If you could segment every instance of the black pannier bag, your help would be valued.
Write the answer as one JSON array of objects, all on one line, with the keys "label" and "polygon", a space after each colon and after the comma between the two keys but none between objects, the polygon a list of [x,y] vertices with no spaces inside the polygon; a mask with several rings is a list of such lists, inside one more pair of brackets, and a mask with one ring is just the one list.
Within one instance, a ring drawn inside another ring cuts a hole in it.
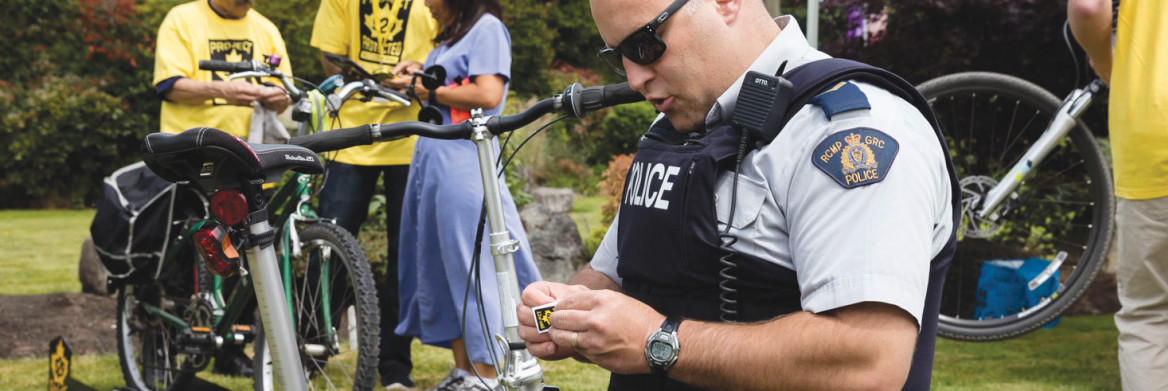
[{"label": "black pannier bag", "polygon": [[156,274],[159,265],[167,250],[173,218],[172,206],[175,200],[176,185],[160,178],[148,169],[142,161],[119,169],[104,179],[103,196],[98,205],[95,217],[89,229],[99,257],[110,279],[120,280],[141,272]]}]

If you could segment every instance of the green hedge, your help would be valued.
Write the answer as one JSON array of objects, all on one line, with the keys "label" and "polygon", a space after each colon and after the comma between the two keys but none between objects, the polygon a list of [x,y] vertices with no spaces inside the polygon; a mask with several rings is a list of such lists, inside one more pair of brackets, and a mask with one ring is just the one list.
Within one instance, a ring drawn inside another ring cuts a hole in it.
[{"label": "green hedge", "polygon": [[151,57],[153,32],[136,10],[132,0],[8,0],[0,3],[0,13],[9,23],[0,23],[0,34],[14,42],[0,61],[0,145],[11,158],[0,160],[0,208],[57,207],[77,207],[93,202],[99,194],[101,178],[118,167],[136,160],[138,138],[157,129],[158,101],[149,82],[153,66]]},{"label": "green hedge", "polygon": [[123,156],[133,156],[138,137],[135,131],[116,124],[128,122],[129,106],[125,100],[102,91],[108,86],[101,80],[73,75],[42,77],[25,89],[7,87],[0,90],[0,140],[6,159],[0,160],[0,170],[3,174],[0,184],[0,207],[81,207],[82,201],[101,191],[101,178],[117,167]]}]

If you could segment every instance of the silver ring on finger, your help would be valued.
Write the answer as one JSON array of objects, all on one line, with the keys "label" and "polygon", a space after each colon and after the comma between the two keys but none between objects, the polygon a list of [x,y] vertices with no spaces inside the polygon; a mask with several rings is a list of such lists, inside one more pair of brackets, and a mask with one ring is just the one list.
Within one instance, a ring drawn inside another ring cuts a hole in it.
[{"label": "silver ring on finger", "polygon": [[578,351],[580,350],[578,343],[578,332],[573,332],[571,336],[571,344],[574,349]]}]

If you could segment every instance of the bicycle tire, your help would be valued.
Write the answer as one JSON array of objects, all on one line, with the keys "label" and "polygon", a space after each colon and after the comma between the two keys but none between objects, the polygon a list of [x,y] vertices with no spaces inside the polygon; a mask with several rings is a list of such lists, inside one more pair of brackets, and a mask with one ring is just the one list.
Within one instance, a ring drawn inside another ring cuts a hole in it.
[{"label": "bicycle tire", "polygon": [[[158,315],[147,310],[145,305],[151,305],[171,313],[178,313],[190,303],[196,281],[190,270],[203,264],[192,248],[181,255],[176,266],[164,271],[158,280],[146,280],[140,275],[137,281],[128,282],[119,289],[117,300],[116,333],[117,351],[124,380],[130,389],[159,391],[179,388],[190,381],[195,373],[205,368],[211,355],[185,353],[177,338],[181,329],[165,321]],[[208,278],[197,278],[203,288],[209,288],[212,280]]]},{"label": "bicycle tire", "polygon": [[[1003,205],[1007,206],[996,221],[976,217],[970,204],[1001,179],[1045,129],[1062,103],[1055,96],[1034,84],[1012,76],[983,72],[968,72],[939,77],[917,87],[933,108],[946,138],[962,188],[962,224],[957,235],[959,241],[943,292],[938,332],[941,337],[966,341],[993,341],[1016,337],[1042,327],[1058,317],[1082,296],[1104,263],[1112,235],[1115,204],[1108,165],[1092,134],[1081,121],[1076,124]],[[994,259],[1023,259],[1035,257],[1051,260],[1060,252],[1067,252],[1066,259],[1059,269],[1059,287],[1052,295],[1032,306],[1002,316],[974,317],[979,300],[978,281],[983,262]]]},{"label": "bicycle tire", "polygon": [[[377,377],[379,333],[379,310],[377,293],[368,261],[358,241],[346,230],[332,223],[315,223],[298,232],[302,250],[300,256],[293,258],[293,316],[297,334],[296,338],[309,389],[337,389],[370,390],[376,385]],[[255,349],[255,390],[272,390],[274,375],[261,321],[257,325]],[[322,264],[321,259],[327,260],[330,265],[331,302],[328,308],[333,322],[327,325],[323,323],[320,289],[315,288],[320,280],[317,266]],[[335,330],[338,343],[327,343],[328,337],[323,331]],[[322,346],[326,349],[323,354],[319,350]],[[353,308],[351,317],[348,309]]]}]

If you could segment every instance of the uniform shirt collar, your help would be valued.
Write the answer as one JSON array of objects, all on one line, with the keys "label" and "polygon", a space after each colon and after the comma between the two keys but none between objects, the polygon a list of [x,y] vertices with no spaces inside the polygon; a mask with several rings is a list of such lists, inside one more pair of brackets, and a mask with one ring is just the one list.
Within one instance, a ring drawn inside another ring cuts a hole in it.
[{"label": "uniform shirt collar", "polygon": [[788,61],[786,71],[810,60],[830,57],[825,54],[811,47],[796,20],[791,15],[783,15],[774,19],[775,23],[781,28],[780,32],[749,67],[717,100],[706,117],[706,129],[711,129],[727,120],[729,115],[733,112],[740,88],[747,72],[752,71],[773,75],[784,61]]}]

